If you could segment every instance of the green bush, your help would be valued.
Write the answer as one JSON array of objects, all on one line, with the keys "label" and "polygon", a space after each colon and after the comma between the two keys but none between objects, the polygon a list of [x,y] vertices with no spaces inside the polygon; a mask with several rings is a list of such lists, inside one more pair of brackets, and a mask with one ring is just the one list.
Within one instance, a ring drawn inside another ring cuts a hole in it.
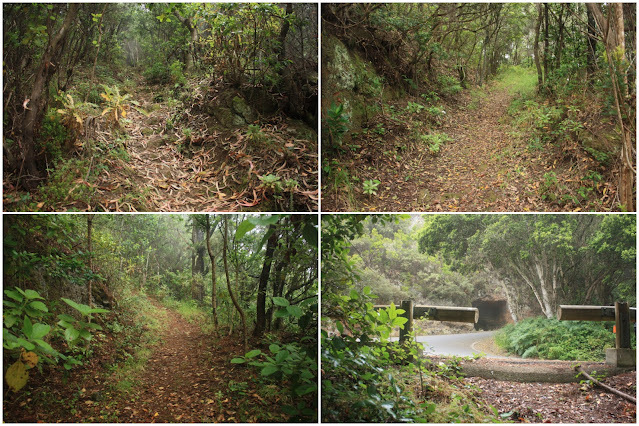
[{"label": "green bush", "polygon": [[68,130],[64,125],[59,114],[53,110],[48,110],[50,111],[46,114],[42,123],[41,131],[39,137],[39,144],[46,154],[49,160],[52,164],[56,164],[63,156],[63,149],[70,135]]},{"label": "green bush", "polygon": [[[524,358],[534,357],[544,359],[574,360],[583,361],[603,361],[605,357],[605,348],[611,348],[615,346],[615,337],[612,331],[612,323],[599,323],[575,321],[562,321],[540,317],[523,320],[516,324],[511,324],[503,328],[495,337],[496,343],[501,347]],[[635,338],[633,333],[632,337],[634,346]]]},{"label": "green bush", "polygon": [[155,62],[143,72],[143,76],[148,83],[153,84],[166,84],[170,82],[171,78],[170,69],[164,64],[160,62]]},{"label": "green bush", "polygon": [[176,60],[170,65],[169,70],[171,82],[175,84],[180,86],[186,84],[186,80],[185,76],[183,72],[183,65],[180,61]]}]

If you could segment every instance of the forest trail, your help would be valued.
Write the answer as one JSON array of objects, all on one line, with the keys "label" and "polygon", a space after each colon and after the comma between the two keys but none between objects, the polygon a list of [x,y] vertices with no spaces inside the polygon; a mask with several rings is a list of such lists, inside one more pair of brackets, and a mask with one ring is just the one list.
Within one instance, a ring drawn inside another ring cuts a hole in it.
[{"label": "forest trail", "polygon": [[[192,92],[184,101],[178,101],[161,86],[148,86],[141,78],[130,99],[139,103],[139,108],[129,108],[121,131],[127,132],[122,147],[127,152],[110,162],[108,169],[101,172],[96,184],[100,207],[104,211],[219,212],[262,210],[314,210],[318,200],[316,142],[307,139],[307,127],[300,122],[277,116],[266,122],[235,128],[220,126],[208,113],[206,104],[214,102],[216,97],[229,90],[219,81],[205,93],[195,86],[190,87]],[[113,146],[114,130],[105,129],[96,133],[105,146]],[[265,176],[278,178],[272,188],[260,179]],[[252,129],[260,140],[246,133]]]},{"label": "forest trail", "polygon": [[[144,371],[136,378],[139,382],[139,387],[136,392],[138,398],[119,401],[116,409],[119,413],[119,421],[137,423],[160,422],[199,422],[238,421],[236,402],[229,398],[220,398],[221,394],[228,389],[229,379],[237,379],[238,373],[229,371],[238,368],[229,362],[231,358],[242,354],[242,343],[229,340],[222,344],[216,343],[212,337],[204,335],[198,325],[189,323],[178,313],[164,307],[158,302],[151,300],[159,312],[166,315],[166,323],[161,340],[161,344],[154,348]],[[248,421],[247,417],[242,419]]]},{"label": "forest trail", "polygon": [[[176,112],[165,103],[154,103],[153,91],[137,89],[131,98],[140,103],[140,110],[130,108],[127,117],[129,121],[123,128],[128,136],[125,146],[129,158],[102,174],[102,180],[98,187],[102,195],[104,209],[115,211],[135,211],[137,206],[145,206],[145,210],[158,211],[230,211],[238,209],[234,200],[241,199],[244,194],[229,197],[222,191],[228,186],[226,179],[230,168],[224,161],[228,154],[223,148],[225,142],[221,136],[206,134],[203,120],[197,124],[200,129],[194,129],[194,133],[201,132],[198,146],[178,133],[171,123]],[[189,126],[193,127],[195,121],[202,117],[189,117]],[[139,80],[138,88],[145,87],[144,80]],[[203,141],[216,143],[205,147]]]},{"label": "forest trail", "polygon": [[439,155],[424,161],[422,178],[415,190],[416,201],[413,207],[417,210],[444,211],[523,211],[548,210],[553,208],[539,198],[537,190],[545,168],[542,158],[532,155],[526,148],[525,143],[509,135],[508,125],[503,123],[514,95],[509,88],[494,83],[487,90],[486,96],[478,101],[476,109],[465,106],[459,106],[451,110],[442,129],[452,140],[444,145]]}]

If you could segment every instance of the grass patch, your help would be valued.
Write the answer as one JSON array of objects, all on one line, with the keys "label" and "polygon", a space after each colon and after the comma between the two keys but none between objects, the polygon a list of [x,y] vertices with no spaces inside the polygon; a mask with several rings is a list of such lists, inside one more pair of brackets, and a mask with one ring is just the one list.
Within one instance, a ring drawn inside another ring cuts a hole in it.
[{"label": "grass patch", "polygon": [[[510,324],[502,329],[495,337],[496,342],[501,348],[526,358],[589,361],[605,361],[605,349],[615,347],[615,336],[612,331],[613,322],[599,323],[576,321],[562,321],[540,317],[527,319],[515,324]],[[631,333],[632,347],[636,346],[636,336]]]},{"label": "grass patch", "polygon": [[162,311],[157,310],[143,293],[134,293],[125,287],[120,303],[120,307],[127,319],[126,325],[111,325],[111,331],[117,334],[123,334],[119,340],[119,349],[125,361],[116,363],[111,367],[112,371],[112,382],[116,392],[128,394],[137,388],[137,375],[145,370],[147,363],[153,352],[152,347],[161,341],[160,335],[166,324],[166,314]]},{"label": "grass patch", "polygon": [[178,312],[184,319],[190,323],[199,325],[203,333],[210,334],[214,331],[214,325],[212,321],[211,314],[201,307],[194,300],[184,301],[180,301],[166,296],[162,301],[165,306]]},{"label": "grass patch", "polygon": [[507,88],[512,93],[517,93],[521,97],[527,97],[534,93],[537,87],[537,77],[535,69],[518,66],[510,66],[502,69],[497,77],[498,87]]}]

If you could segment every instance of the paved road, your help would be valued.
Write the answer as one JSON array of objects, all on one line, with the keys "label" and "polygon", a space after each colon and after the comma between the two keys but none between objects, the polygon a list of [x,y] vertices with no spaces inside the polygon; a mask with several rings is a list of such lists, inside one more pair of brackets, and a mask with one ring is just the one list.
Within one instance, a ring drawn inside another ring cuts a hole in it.
[{"label": "paved road", "polygon": [[[480,352],[473,349],[472,345],[478,341],[493,335],[495,331],[485,331],[482,332],[458,334],[440,335],[418,336],[417,341],[424,344],[424,353],[434,355],[472,356],[474,354],[479,354]],[[488,354],[487,357],[495,357],[495,355]]]}]

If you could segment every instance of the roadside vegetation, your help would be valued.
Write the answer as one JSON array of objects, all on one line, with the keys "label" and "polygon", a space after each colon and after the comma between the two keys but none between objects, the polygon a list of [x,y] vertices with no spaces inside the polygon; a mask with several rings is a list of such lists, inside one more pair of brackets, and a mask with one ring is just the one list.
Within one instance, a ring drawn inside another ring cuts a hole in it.
[{"label": "roadside vegetation", "polygon": [[[615,348],[615,336],[613,332],[613,322],[560,321],[556,319],[538,317],[525,319],[515,324],[509,324],[496,334],[495,341],[502,348],[523,358],[533,358],[561,360],[592,361],[605,361],[605,348]],[[636,347],[636,334],[631,332],[631,346]]]}]

